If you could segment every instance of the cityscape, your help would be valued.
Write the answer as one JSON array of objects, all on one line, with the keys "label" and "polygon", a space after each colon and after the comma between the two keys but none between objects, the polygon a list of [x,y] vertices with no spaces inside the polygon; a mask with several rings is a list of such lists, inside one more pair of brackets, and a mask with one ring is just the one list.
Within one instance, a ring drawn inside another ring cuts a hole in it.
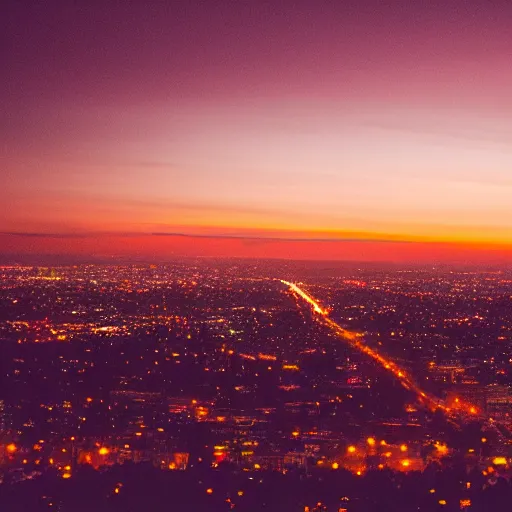
[{"label": "cityscape", "polygon": [[[168,499],[201,510],[295,510],[299,511],[434,510],[490,510],[488,503],[510,497],[512,450],[512,317],[512,271],[410,267],[304,262],[188,259],[162,265],[79,265],[54,267],[2,266],[0,335],[2,346],[0,497],[9,510],[131,510],[137,500],[148,503],[138,480],[149,477],[155,510],[164,510]],[[83,489],[89,480],[94,490]],[[369,494],[368,485],[380,491]]]},{"label": "cityscape", "polygon": [[512,512],[512,2],[476,0],[122,0],[4,0],[0,17],[0,374],[0,512]]}]

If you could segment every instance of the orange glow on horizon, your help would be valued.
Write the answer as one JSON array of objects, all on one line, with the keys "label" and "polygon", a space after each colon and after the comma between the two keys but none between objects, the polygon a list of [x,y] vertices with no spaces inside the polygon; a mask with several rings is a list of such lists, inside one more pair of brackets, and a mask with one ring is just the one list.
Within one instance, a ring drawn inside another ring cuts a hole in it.
[{"label": "orange glow on horizon", "polygon": [[160,261],[170,257],[182,256],[271,258],[311,260],[344,260],[410,262],[448,262],[501,263],[509,261],[512,257],[512,244],[459,243],[411,241],[397,241],[353,238],[349,240],[326,239],[322,240],[265,238],[235,238],[213,236],[209,237],[138,234],[127,235],[103,233],[103,234],[50,236],[42,235],[37,237],[11,234],[0,234],[0,244],[4,253],[48,255],[58,254],[86,258],[97,255],[105,255],[128,258],[134,256]]}]

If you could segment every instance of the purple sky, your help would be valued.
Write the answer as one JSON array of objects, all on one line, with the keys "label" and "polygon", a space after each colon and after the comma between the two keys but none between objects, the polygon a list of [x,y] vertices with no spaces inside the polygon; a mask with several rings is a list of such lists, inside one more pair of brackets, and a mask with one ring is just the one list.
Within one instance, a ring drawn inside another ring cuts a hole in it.
[{"label": "purple sky", "polygon": [[297,1],[293,2],[187,1],[174,2],[9,2],[2,29],[5,78],[0,82],[3,185],[0,189],[0,231],[50,233],[163,231],[216,234],[295,234],[301,237],[345,237],[355,233],[358,238],[512,243],[512,5],[508,2],[433,2]]}]

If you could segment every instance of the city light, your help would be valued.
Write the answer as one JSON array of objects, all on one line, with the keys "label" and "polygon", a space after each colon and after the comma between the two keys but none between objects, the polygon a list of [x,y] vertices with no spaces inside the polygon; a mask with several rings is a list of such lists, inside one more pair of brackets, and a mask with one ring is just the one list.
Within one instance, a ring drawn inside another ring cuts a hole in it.
[{"label": "city light", "polygon": [[[296,509],[308,507],[316,512],[342,504],[325,502],[318,508],[317,499],[336,495],[336,480],[346,481],[347,508],[383,507],[380,496],[372,491],[374,473],[408,501],[416,480],[431,507],[465,509],[482,499],[507,472],[512,395],[507,383],[510,353],[495,350],[497,325],[507,325],[496,307],[512,296],[512,275],[431,270],[365,270],[365,290],[341,277],[322,275],[290,265],[289,271],[298,284],[307,274],[319,299],[284,286],[272,273],[288,264],[268,264],[272,275],[235,265],[225,272],[202,263],[175,271],[174,264],[149,271],[146,265],[78,266],[60,270],[64,278],[38,287],[30,279],[25,286],[17,273],[2,290],[10,300],[19,295],[19,303],[37,304],[48,318],[32,320],[30,313],[20,320],[0,322],[1,335],[8,338],[5,380],[17,392],[0,400],[0,424],[6,433],[0,470],[12,474],[10,481],[39,480],[49,469],[81,492],[83,466],[102,480],[112,478],[101,493],[106,500],[127,494],[116,480],[130,481],[130,493],[141,493],[137,477],[149,463],[179,496],[181,484],[192,477],[200,492],[188,495],[192,507],[204,500],[235,510],[271,502],[266,490],[306,478],[313,492],[306,502],[292,495]],[[41,391],[30,387],[36,375],[45,377],[45,364],[52,372]],[[445,304],[463,300],[469,311],[462,318]],[[473,338],[471,323],[481,327],[485,316],[489,333]],[[465,466],[478,467],[479,479],[464,475]],[[436,467],[436,488],[431,488],[430,467]],[[455,483],[448,477],[455,467],[462,477]],[[58,344],[55,336],[65,333],[70,344]],[[57,489],[52,507],[62,499]],[[182,296],[185,307],[170,298]],[[93,300],[88,300],[88,289],[94,290]],[[313,494],[314,485],[326,490]],[[41,496],[51,495],[41,487]]]},{"label": "city light", "polygon": [[439,408],[446,411],[446,407],[441,402],[441,401],[430,396],[418,387],[406,374],[403,370],[398,369],[394,363],[389,361],[376,351],[371,348],[360,341],[360,334],[343,328],[328,316],[328,311],[321,308],[317,301],[301,289],[295,284],[281,279],[282,283],[290,287],[291,290],[297,294],[313,307],[313,311],[319,314],[321,319],[341,338],[358,350],[364,353],[376,361],[383,367],[387,369],[400,380],[403,386],[407,389],[415,392],[420,402],[425,402],[431,410],[435,410]]},{"label": "city light", "polygon": [[281,280],[282,283],[290,287],[292,291],[296,293],[309,303],[313,308],[315,312],[324,316],[328,314],[328,311],[321,308],[319,304],[307,294],[300,289],[296,284],[283,280]]}]

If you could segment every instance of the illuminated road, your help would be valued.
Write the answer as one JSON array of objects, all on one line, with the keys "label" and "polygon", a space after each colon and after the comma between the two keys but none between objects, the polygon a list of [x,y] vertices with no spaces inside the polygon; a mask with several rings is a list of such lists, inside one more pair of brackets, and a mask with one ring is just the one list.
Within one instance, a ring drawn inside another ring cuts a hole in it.
[{"label": "illuminated road", "polygon": [[310,295],[293,283],[284,280],[280,280],[283,284],[287,285],[290,289],[311,306],[317,321],[327,326],[335,333],[352,347],[367,355],[397,378],[403,387],[416,394],[418,401],[423,404],[432,411],[439,409],[449,413],[449,409],[444,405],[440,399],[426,393],[401,369],[393,362],[383,357],[376,351],[365,344],[362,340],[362,334],[345,329],[329,317],[329,312],[325,309]]},{"label": "illuminated road", "polygon": [[290,287],[292,291],[299,295],[302,298],[311,305],[314,311],[320,315],[327,316],[328,312],[326,310],[322,309],[320,305],[309,295],[302,290],[295,284],[284,280],[279,280],[284,284]]}]

